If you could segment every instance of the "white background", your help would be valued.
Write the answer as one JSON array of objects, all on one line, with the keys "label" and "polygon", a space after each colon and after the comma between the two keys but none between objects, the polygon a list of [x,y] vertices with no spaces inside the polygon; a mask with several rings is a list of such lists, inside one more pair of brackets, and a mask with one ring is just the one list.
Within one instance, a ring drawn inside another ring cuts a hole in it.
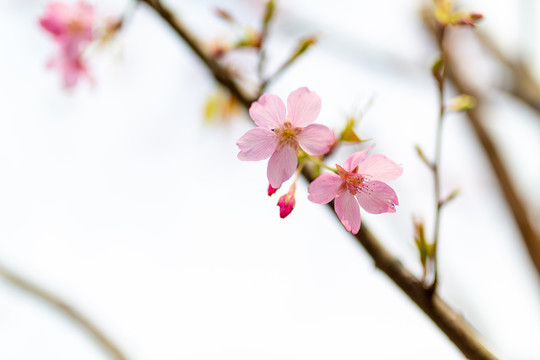
[{"label": "white background", "polygon": [[[462,355],[431,321],[382,274],[326,207],[307,202],[305,182],[298,183],[296,208],[286,220],[278,218],[277,197],[266,197],[266,162],[239,162],[235,142],[251,126],[242,113],[230,124],[204,125],[202,115],[205,100],[216,87],[207,71],[153,10],[141,5],[118,38],[105,49],[92,52],[90,66],[97,84],[80,83],[72,92],[63,91],[58,74],[44,67],[56,46],[37,24],[46,1],[2,0],[0,8],[0,262],[65,299],[98,324],[131,359],[462,359]],[[321,41],[268,89],[284,99],[293,90],[304,85],[321,95],[323,108],[318,120],[338,131],[348,115],[375,99],[356,130],[377,144],[373,153],[383,153],[405,167],[403,177],[391,183],[401,201],[396,214],[370,215],[362,212],[364,222],[416,275],[421,273],[413,243],[412,216],[423,216],[431,234],[433,218],[432,175],[415,155],[414,144],[420,144],[430,156],[433,150],[438,95],[429,68],[437,52],[417,17],[421,1],[315,1],[280,2],[268,44],[270,69],[277,67],[290,53],[301,36],[318,33]],[[460,188],[463,193],[444,209],[440,237],[440,294],[476,327],[488,348],[502,359],[529,360],[540,358],[540,285],[484,156],[463,116],[449,115],[445,124],[442,169],[444,193]],[[81,329],[48,306],[2,281],[0,285],[0,359],[105,359],[109,356]],[[520,192],[537,223],[540,174],[538,163],[540,124],[537,115],[504,93],[490,87],[505,77],[498,67],[481,61],[482,51],[473,47],[462,55],[491,94],[483,111]],[[534,40],[538,35],[536,2],[463,1],[463,7],[485,14],[481,28],[512,56],[525,55],[532,66],[540,60]],[[256,28],[261,15],[261,1],[170,2],[180,17],[203,39],[232,36],[226,25],[212,14],[217,3]],[[128,6],[126,1],[93,1],[100,16],[117,16]],[[340,164],[357,146],[342,148],[332,160]]]}]

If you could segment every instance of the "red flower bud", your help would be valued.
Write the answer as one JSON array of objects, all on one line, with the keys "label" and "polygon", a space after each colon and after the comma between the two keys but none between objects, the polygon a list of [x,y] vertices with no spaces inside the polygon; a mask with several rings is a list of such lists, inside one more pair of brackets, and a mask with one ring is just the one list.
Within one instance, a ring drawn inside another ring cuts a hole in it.
[{"label": "red flower bud", "polygon": [[293,194],[292,196],[288,193],[287,193],[280,198],[277,205],[280,207],[280,217],[283,218],[287,217],[292,211],[294,209],[295,203],[295,199]]},{"label": "red flower bud", "polygon": [[278,189],[277,188],[273,188],[270,184],[268,187],[268,196],[270,196],[274,194]]},{"label": "red flower bud", "polygon": [[294,196],[295,192],[295,186],[294,182],[288,193],[280,197],[280,198],[277,204],[280,208],[280,217],[283,218],[287,217],[292,211],[294,208],[295,204],[295,200]]}]

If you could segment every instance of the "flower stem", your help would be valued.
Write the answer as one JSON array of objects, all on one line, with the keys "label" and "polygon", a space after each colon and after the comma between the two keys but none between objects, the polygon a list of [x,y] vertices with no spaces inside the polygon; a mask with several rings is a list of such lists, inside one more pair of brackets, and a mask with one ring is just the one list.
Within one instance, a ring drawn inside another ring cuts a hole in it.
[{"label": "flower stem", "polygon": [[442,27],[439,43],[439,49],[441,54],[442,66],[439,77],[436,77],[438,85],[439,114],[437,123],[435,149],[435,159],[432,167],[434,180],[435,204],[435,220],[433,240],[432,251],[433,279],[429,288],[430,292],[435,290],[438,282],[438,257],[437,252],[440,227],[440,215],[442,207],[440,185],[440,175],[439,171],[441,164],[442,134],[443,120],[445,112],[444,101],[444,94],[445,66],[445,56],[443,43],[444,37],[445,27]]},{"label": "flower stem", "polygon": [[304,168],[305,160],[301,160],[299,163],[299,164],[296,171],[295,176],[293,183],[294,184],[296,184],[297,181],[302,172],[303,166]]},{"label": "flower stem", "polygon": [[337,170],[334,168],[328,166],[318,157],[313,156],[308,154],[304,151],[301,152],[302,156],[308,158],[315,163],[320,166],[335,173],[337,173]]}]

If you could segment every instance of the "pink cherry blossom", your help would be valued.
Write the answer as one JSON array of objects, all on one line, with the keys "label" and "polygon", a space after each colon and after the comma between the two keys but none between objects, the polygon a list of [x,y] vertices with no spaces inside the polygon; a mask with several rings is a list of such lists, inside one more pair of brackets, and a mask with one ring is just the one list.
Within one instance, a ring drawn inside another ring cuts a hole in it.
[{"label": "pink cherry blossom", "polygon": [[238,140],[237,145],[240,149],[238,159],[246,161],[256,161],[270,158],[268,163],[267,174],[270,186],[277,189],[281,184],[292,176],[298,164],[297,156],[300,146],[307,154],[316,156],[326,154],[331,148],[335,140],[332,131],[323,125],[313,123],[321,110],[321,100],[319,96],[304,86],[292,92],[287,99],[288,116],[286,116],[286,107],[279,97],[269,94],[265,94],[250,106],[249,114],[258,127],[250,130]]},{"label": "pink cherry blossom", "polygon": [[54,2],[48,4],[44,15],[40,18],[39,22],[42,28],[52,35],[54,39],[59,46],[59,53],[48,63],[49,67],[58,69],[63,75],[65,87],[73,87],[77,83],[79,76],[84,76],[89,77],[87,69],[82,57],[82,53],[84,49],[94,38],[94,10],[92,6],[82,1],[75,4],[69,4]]},{"label": "pink cherry blossom", "polygon": [[51,34],[60,45],[76,48],[79,44],[89,42],[93,40],[94,10],[91,5],[81,1],[75,4],[69,4],[57,2],[48,3],[45,13],[39,20],[41,26]]},{"label": "pink cherry blossom", "polygon": [[374,145],[369,148],[351,155],[342,166],[337,165],[337,173],[325,173],[316,178],[308,187],[309,194],[308,199],[314,203],[325,204],[335,199],[334,208],[341,222],[347,231],[357,234],[361,224],[360,206],[369,213],[377,214],[387,212],[395,212],[395,205],[399,204],[398,199],[393,189],[382,181],[396,180],[404,172],[400,166],[383,155],[379,154],[366,156]]}]

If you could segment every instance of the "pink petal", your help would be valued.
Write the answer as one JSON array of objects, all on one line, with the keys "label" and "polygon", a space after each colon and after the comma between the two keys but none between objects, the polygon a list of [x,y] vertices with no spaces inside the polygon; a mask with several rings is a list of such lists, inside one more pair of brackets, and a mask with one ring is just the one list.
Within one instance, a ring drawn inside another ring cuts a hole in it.
[{"label": "pink petal", "polygon": [[345,190],[339,192],[336,197],[334,204],[335,210],[341,222],[347,231],[357,234],[360,228],[361,222],[361,218],[359,206],[356,197],[349,192]]},{"label": "pink petal", "polygon": [[367,156],[359,166],[358,173],[369,179],[377,180],[382,181],[389,181],[397,179],[402,173],[403,169],[396,163],[380,153],[375,155]]},{"label": "pink petal", "polygon": [[368,181],[362,184],[362,188],[357,194],[358,200],[363,209],[372,214],[378,214],[386,212],[395,212],[395,205],[399,204],[397,196],[392,188],[383,182],[377,181]]},{"label": "pink petal", "polygon": [[331,148],[335,141],[333,133],[329,128],[323,125],[317,124],[311,124],[304,128],[297,136],[298,141],[303,150],[307,152],[308,154],[316,156],[325,154],[329,152]]},{"label": "pink petal", "polygon": [[351,172],[355,169],[362,160],[366,157],[368,152],[376,145],[374,144],[368,148],[362,151],[354,153],[350,157],[346,159],[343,165],[343,167],[346,171]]},{"label": "pink petal", "polygon": [[40,18],[39,22],[42,27],[56,37],[62,36],[66,33],[67,29],[67,24],[69,17],[69,5],[62,3],[49,3],[46,10],[45,14]]},{"label": "pink petal", "polygon": [[80,77],[85,77],[91,80],[91,76],[89,74],[85,64],[80,57],[71,57],[62,52],[61,51],[58,55],[50,60],[47,65],[48,67],[57,69],[61,74],[63,78],[63,83],[65,88],[70,88],[74,87],[77,83]]},{"label": "pink petal", "polygon": [[316,93],[312,92],[306,87],[302,87],[292,92],[287,99],[288,119],[294,127],[304,127],[315,121],[321,110],[321,99]]},{"label": "pink petal", "polygon": [[308,198],[311,201],[315,203],[324,204],[328,203],[335,198],[342,183],[341,178],[337,175],[333,173],[324,173],[311,182],[308,188],[309,195]]},{"label": "pink petal", "polygon": [[79,23],[82,25],[85,30],[91,28],[93,24],[95,15],[93,6],[87,3],[81,1],[81,2],[77,3],[76,7],[74,9],[74,15]]},{"label": "pink petal", "polygon": [[39,20],[39,24],[40,24],[42,28],[51,33],[53,36],[58,37],[62,36],[64,34],[65,30],[64,24],[59,23],[54,20],[56,19],[52,19],[48,17],[44,17]]},{"label": "pink petal", "polygon": [[296,151],[292,147],[288,146],[281,146],[271,157],[268,163],[267,174],[268,179],[271,186],[275,188],[280,188],[281,184],[292,176],[296,169],[298,161],[297,160]]},{"label": "pink petal", "polygon": [[49,3],[45,13],[40,19],[40,25],[46,30],[55,36],[56,40],[63,46],[69,43],[73,43],[78,44],[82,42],[88,42],[92,40],[93,36],[92,30],[94,21],[94,11],[93,6],[82,1],[75,4],[68,4],[56,2]]},{"label": "pink petal", "polygon": [[268,129],[272,129],[279,128],[284,121],[286,116],[286,111],[285,106],[280,98],[274,95],[269,94],[265,94],[250,106],[249,113],[254,122],[260,127]]},{"label": "pink petal", "polygon": [[84,70],[78,70],[78,69],[74,67],[69,67],[71,68],[65,68],[63,71],[63,83],[65,88],[72,88],[76,86],[78,82],[79,78],[80,75],[84,75],[85,74]]},{"label": "pink petal", "polygon": [[236,144],[240,149],[238,156],[239,159],[245,161],[254,161],[263,160],[271,156],[275,152],[278,142],[278,140],[274,133],[270,130],[259,128],[252,128],[238,140]]}]

